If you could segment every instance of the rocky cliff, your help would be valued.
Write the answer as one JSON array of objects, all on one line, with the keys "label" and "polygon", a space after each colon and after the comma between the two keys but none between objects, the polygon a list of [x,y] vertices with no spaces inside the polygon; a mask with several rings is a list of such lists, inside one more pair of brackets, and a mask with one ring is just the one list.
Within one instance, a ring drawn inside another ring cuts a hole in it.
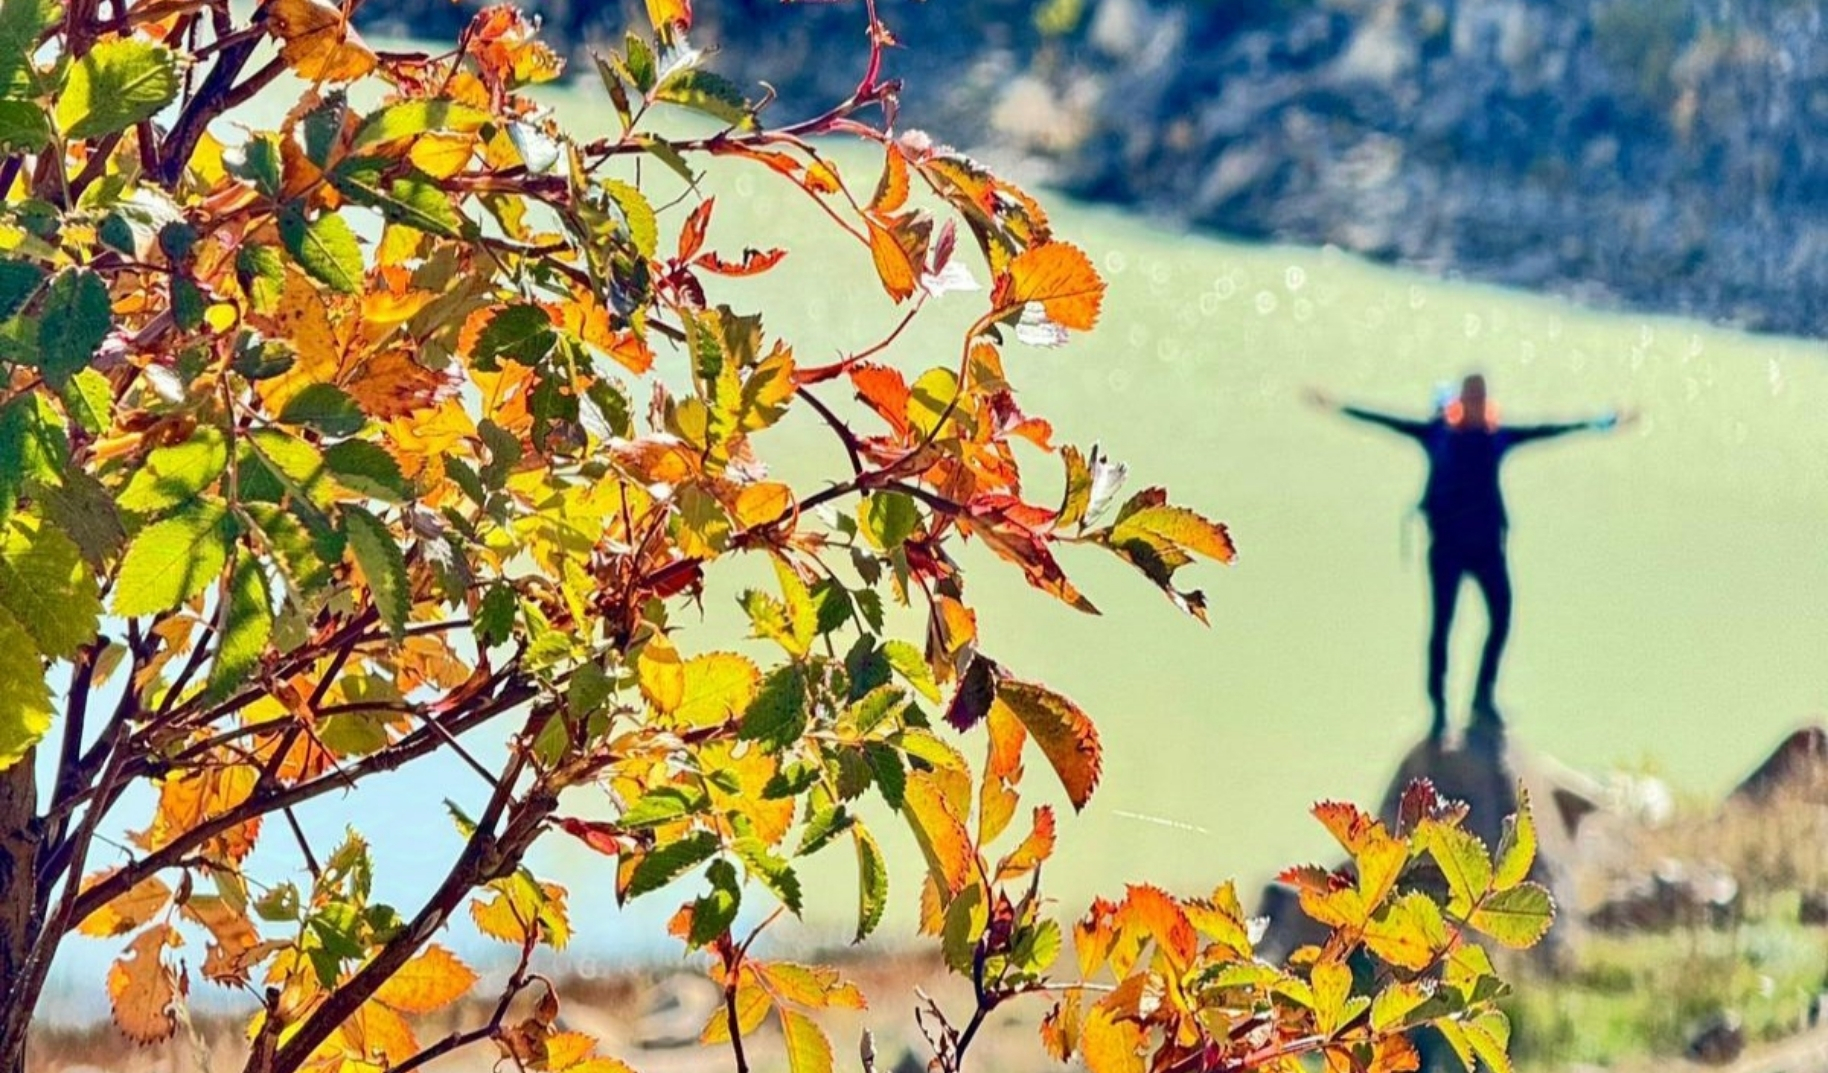
[{"label": "rocky cliff", "polygon": [[[905,119],[960,143],[1044,162],[1053,181],[1078,196],[1133,205],[1220,233],[1302,243],[1332,243],[1380,260],[1571,295],[1598,304],[1678,312],[1763,330],[1817,335],[1828,320],[1828,47],[1821,5],[1803,0],[1300,0],[881,0],[882,16],[910,47],[895,56],[892,73],[906,76]],[[695,43],[724,46],[716,66],[739,81],[770,80],[787,116],[840,98],[854,83],[862,46],[859,4],[702,3]],[[640,9],[559,1],[543,5],[553,37],[580,42],[609,38]],[[411,0],[372,7],[430,33],[430,18],[459,18],[447,0]]]}]

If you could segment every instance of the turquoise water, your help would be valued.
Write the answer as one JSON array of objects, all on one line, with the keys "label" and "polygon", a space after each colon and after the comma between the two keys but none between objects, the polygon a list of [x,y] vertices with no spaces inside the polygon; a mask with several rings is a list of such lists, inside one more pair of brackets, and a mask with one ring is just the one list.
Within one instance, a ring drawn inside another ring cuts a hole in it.
[{"label": "turquoise water", "polygon": [[[1242,553],[1234,568],[1201,567],[1213,627],[1188,621],[1124,565],[1090,551],[1067,553],[1066,568],[1106,615],[1084,617],[1025,587],[1016,571],[973,550],[965,559],[988,653],[1076,698],[1099,722],[1106,748],[1106,779],[1084,814],[1067,821],[1047,882],[1069,916],[1091,896],[1145,878],[1191,893],[1232,875],[1254,887],[1285,863],[1331,857],[1328,840],[1304,809],[1323,796],[1376,802],[1397,757],[1426,727],[1420,673],[1426,613],[1419,530],[1403,531],[1424,472],[1414,445],[1303,407],[1301,389],[1316,384],[1352,401],[1421,414],[1436,384],[1476,367],[1487,373],[1506,421],[1583,417],[1619,404],[1643,412],[1633,429],[1523,448],[1506,469],[1517,614],[1499,693],[1518,740],[1584,770],[1649,764],[1689,793],[1718,793],[1751,768],[1788,728],[1828,708],[1828,350],[1816,342],[1750,337],[1687,321],[1590,312],[1556,301],[1370,266],[1333,251],[1251,246],[1183,234],[1117,211],[1050,200],[1057,233],[1090,251],[1111,284],[1100,330],[1057,351],[1011,346],[1005,361],[1025,408],[1053,420],[1057,442],[1093,443],[1131,466],[1133,487],[1165,483],[1175,499],[1230,523]],[[718,194],[711,247],[786,245],[790,257],[770,276],[726,284],[712,298],[769,310],[768,329],[794,341],[803,362],[825,361],[879,338],[894,317],[860,247],[835,241],[804,197],[754,168],[722,166],[706,188]],[[481,785],[460,763],[378,778],[360,797],[318,801],[304,822],[326,840],[352,821],[376,842],[384,895],[410,906],[432,886],[457,844],[441,801],[476,797]],[[574,969],[617,955],[674,956],[659,926],[679,900],[666,892],[621,915],[607,894],[610,862],[557,835],[535,852],[535,868],[573,888]],[[885,357],[911,373],[949,360],[983,296],[953,295],[931,308]],[[841,844],[808,869],[807,931],[813,941],[847,936],[855,897],[853,860]],[[837,472],[842,456],[815,424],[789,422],[759,445],[792,476]],[[693,652],[736,638],[735,594],[755,575],[741,564],[709,578],[705,628],[681,640]],[[910,837],[882,815],[897,868],[888,936],[908,936],[919,868]],[[66,951],[60,976],[67,993],[88,993],[114,945],[77,941]],[[1484,620],[1474,592],[1462,601],[1454,680],[1462,708]],[[1033,457],[1031,499],[1051,501],[1059,482],[1054,463]],[[558,102],[585,131],[608,122],[607,109],[570,97]],[[847,175],[868,190],[872,158],[839,153]],[[1060,801],[1039,755],[1028,778],[1042,800]],[[297,865],[278,843],[262,848],[274,878]],[[461,922],[449,941],[483,954]],[[663,216],[663,229],[678,229],[683,206]]]}]

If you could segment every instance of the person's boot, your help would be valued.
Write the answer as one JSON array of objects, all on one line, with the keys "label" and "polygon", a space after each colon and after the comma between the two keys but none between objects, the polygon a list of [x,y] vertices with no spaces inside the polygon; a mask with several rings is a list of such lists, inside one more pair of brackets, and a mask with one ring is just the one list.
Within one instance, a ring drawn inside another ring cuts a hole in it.
[{"label": "person's boot", "polygon": [[1443,701],[1437,700],[1432,702],[1432,717],[1427,741],[1431,744],[1437,746],[1441,743],[1445,736],[1447,728],[1446,708]]}]

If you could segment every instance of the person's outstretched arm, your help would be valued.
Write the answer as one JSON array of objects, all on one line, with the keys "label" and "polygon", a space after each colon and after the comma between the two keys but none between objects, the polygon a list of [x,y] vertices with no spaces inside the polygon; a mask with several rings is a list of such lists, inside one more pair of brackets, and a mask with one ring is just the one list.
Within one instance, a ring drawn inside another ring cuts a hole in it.
[{"label": "person's outstretched arm", "polygon": [[1512,445],[1547,439],[1582,431],[1593,431],[1608,432],[1629,425],[1637,420],[1635,413],[1613,411],[1596,418],[1580,422],[1554,423],[1507,427],[1502,430],[1505,437]]},{"label": "person's outstretched arm", "polygon": [[1318,408],[1343,415],[1354,419],[1386,428],[1416,439],[1424,438],[1430,426],[1430,422],[1411,419],[1354,406],[1340,404],[1328,394],[1317,389],[1309,389],[1306,394],[1307,401]]}]

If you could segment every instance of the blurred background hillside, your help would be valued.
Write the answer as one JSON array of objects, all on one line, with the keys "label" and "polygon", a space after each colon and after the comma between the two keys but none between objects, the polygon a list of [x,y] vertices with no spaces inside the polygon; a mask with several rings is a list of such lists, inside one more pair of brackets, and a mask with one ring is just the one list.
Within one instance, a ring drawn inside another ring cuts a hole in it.
[{"label": "blurred background hillside", "polygon": [[[1060,187],[1083,197],[1136,206],[1226,234],[1308,244],[1331,243],[1376,259],[1576,296],[1587,302],[1681,313],[1765,331],[1806,334],[1822,329],[1828,270],[1828,61],[1821,5],[1800,0],[1207,0],[882,0],[882,17],[908,47],[891,59],[891,73],[905,75],[904,124],[944,132],[948,140],[1033,159]],[[777,115],[799,115],[843,97],[858,72],[834,60],[863,32],[860,4],[705,3],[693,44],[723,48],[716,66],[744,86],[766,79],[779,95]],[[549,37],[578,46],[619,36],[640,6],[545,0]],[[445,0],[369,4],[369,16],[426,35],[454,35],[468,11]]]}]

